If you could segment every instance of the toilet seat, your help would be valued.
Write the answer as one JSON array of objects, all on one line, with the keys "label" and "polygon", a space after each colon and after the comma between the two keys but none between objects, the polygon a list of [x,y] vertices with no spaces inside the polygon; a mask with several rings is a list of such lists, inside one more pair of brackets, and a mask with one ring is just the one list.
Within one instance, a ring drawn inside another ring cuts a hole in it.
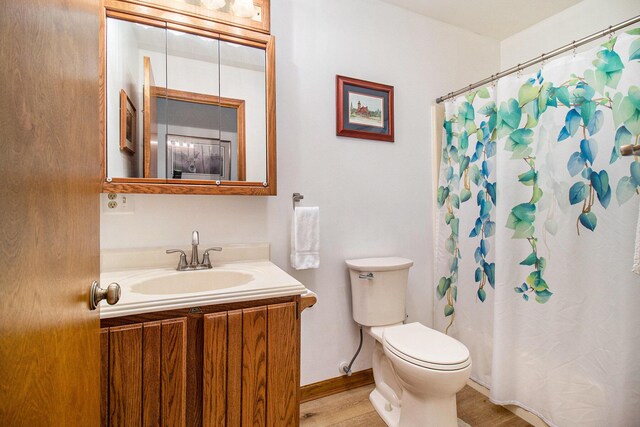
[{"label": "toilet seat", "polygon": [[471,363],[469,351],[462,343],[449,336],[418,323],[403,324],[384,329],[383,342],[384,347],[398,357],[406,361],[425,368],[442,371],[453,371],[466,368]]}]

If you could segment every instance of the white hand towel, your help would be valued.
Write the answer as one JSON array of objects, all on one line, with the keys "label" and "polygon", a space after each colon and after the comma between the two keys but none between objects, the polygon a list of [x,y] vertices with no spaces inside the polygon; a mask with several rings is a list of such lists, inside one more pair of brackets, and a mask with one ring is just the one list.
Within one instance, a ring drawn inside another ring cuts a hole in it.
[{"label": "white hand towel", "polygon": [[639,215],[636,232],[636,236],[634,254],[634,260],[633,264],[632,271],[633,272],[639,275],[640,275],[640,212]]},{"label": "white hand towel", "polygon": [[292,267],[298,270],[317,268],[319,267],[319,207],[295,207],[292,220],[291,241],[291,263]]}]

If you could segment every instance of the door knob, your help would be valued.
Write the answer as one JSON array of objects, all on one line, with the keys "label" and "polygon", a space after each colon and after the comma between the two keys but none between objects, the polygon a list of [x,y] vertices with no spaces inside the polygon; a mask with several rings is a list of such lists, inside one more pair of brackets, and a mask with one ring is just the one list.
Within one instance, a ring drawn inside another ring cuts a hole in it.
[{"label": "door knob", "polygon": [[95,310],[101,300],[106,300],[109,305],[114,305],[119,301],[121,293],[121,289],[118,283],[112,283],[108,285],[106,289],[100,288],[98,281],[93,281],[91,286],[90,297],[90,306],[91,310]]}]

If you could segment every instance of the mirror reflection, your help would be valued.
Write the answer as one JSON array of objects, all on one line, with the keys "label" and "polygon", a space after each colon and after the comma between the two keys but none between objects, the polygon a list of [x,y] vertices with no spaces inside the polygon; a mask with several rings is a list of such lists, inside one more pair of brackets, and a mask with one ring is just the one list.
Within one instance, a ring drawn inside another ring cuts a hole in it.
[{"label": "mirror reflection", "polygon": [[113,178],[138,178],[182,184],[192,181],[235,181],[266,182],[267,156],[265,50],[178,31],[107,18],[107,176]]}]

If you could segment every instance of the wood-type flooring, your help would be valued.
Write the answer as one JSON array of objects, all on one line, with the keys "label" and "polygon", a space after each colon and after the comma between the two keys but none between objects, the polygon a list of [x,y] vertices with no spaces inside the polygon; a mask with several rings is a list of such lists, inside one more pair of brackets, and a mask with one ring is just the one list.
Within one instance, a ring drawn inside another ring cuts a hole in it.
[{"label": "wood-type flooring", "polygon": [[[300,427],[387,427],[380,417],[379,417],[369,401],[368,397],[373,388],[372,384],[301,404]],[[487,397],[470,387],[466,386],[457,395],[458,417],[473,427],[527,427],[531,425],[503,407],[491,403]]]}]

